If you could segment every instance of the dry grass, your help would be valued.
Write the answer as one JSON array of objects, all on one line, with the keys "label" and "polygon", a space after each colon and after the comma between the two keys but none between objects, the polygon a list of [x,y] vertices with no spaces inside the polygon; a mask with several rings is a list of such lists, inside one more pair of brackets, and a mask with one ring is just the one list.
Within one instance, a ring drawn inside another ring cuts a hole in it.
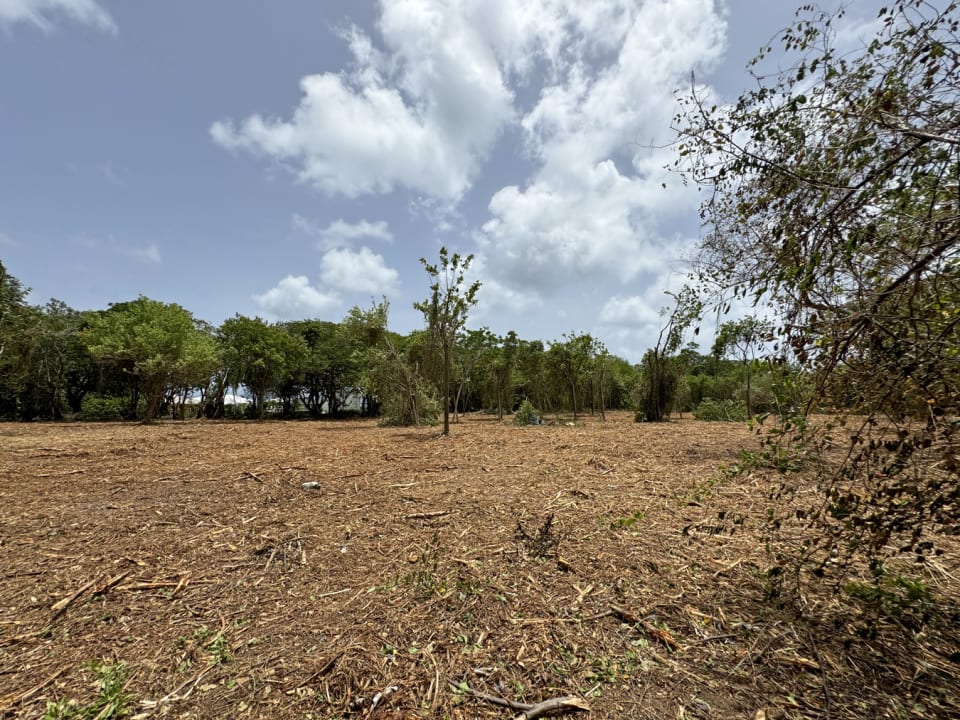
[{"label": "dry grass", "polygon": [[626,413],[582,424],[517,428],[474,416],[453,427],[452,438],[439,438],[435,429],[382,429],[371,422],[0,425],[0,716],[41,717],[48,702],[74,700],[77,708],[96,706],[97,689],[89,663],[126,664],[129,713],[140,717],[319,718],[509,718],[515,713],[464,692],[462,688],[527,704],[570,694],[587,702],[596,718],[773,718],[955,717],[960,709],[960,617],[955,609],[960,555],[955,544],[925,571],[927,622],[918,626],[913,606],[874,614],[825,588],[805,587],[797,604],[778,606],[759,529],[773,480],[758,474],[718,480],[717,465],[736,461],[739,447],[756,443],[743,426],[687,420],[659,425],[636,424]]}]

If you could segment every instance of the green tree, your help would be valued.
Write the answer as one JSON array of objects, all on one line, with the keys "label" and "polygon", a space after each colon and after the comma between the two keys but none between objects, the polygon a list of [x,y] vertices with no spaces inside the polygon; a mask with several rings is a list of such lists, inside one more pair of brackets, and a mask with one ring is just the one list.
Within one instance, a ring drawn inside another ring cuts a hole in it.
[{"label": "green tree", "polygon": [[417,425],[434,423],[437,416],[436,403],[428,383],[421,370],[423,359],[429,350],[431,343],[428,331],[417,331],[404,338],[387,330],[389,304],[384,300],[365,311],[354,306],[345,322],[348,333],[362,342],[364,350],[360,383],[364,392],[381,410],[381,423],[393,425]]},{"label": "green tree", "polygon": [[186,383],[199,384],[206,381],[216,362],[215,349],[211,338],[201,330],[191,313],[176,304],[167,304],[141,296],[135,301],[114,304],[107,310],[92,316],[83,336],[90,354],[100,362],[121,362],[137,384],[137,388],[145,401],[144,423],[155,419],[169,391]]},{"label": "green tree", "polygon": [[594,352],[594,339],[588,334],[564,334],[564,342],[553,342],[547,352],[548,365],[551,370],[557,386],[562,387],[569,392],[570,405],[575,423],[578,417],[578,399],[589,376],[589,372]]},{"label": "green tree", "polygon": [[[850,429],[851,450],[841,466],[822,463],[820,503],[808,515],[822,531],[822,541],[802,550],[799,559],[824,566],[833,556],[866,555],[878,571],[891,548],[927,553],[925,534],[955,527],[960,518],[960,443],[952,419],[960,415],[960,198],[960,46],[957,4],[899,0],[880,10],[877,35],[858,51],[837,47],[837,17],[807,8],[782,36],[787,59],[775,75],[757,75],[758,86],[729,107],[714,107],[694,92],[677,118],[681,171],[710,194],[700,210],[707,229],[698,260],[698,276],[723,304],[733,297],[765,303],[780,314],[780,351],[812,380],[806,411],[838,397],[867,418]],[[793,467],[782,459],[792,446],[826,459],[828,427],[793,420],[779,432],[778,468]],[[752,67],[760,68],[770,48],[765,48]]]},{"label": "green tree", "polygon": [[440,376],[437,383],[442,401],[443,435],[449,435],[449,421],[451,374],[456,337],[466,321],[470,308],[476,304],[480,284],[478,280],[467,286],[465,276],[473,259],[472,255],[463,257],[457,253],[450,255],[445,247],[441,247],[439,254],[440,260],[438,265],[429,264],[425,258],[420,259],[430,279],[430,294],[426,301],[414,304],[415,308],[424,314],[428,328],[441,356]]},{"label": "green tree", "polygon": [[20,414],[23,419],[44,418],[62,420],[66,408],[79,413],[83,398],[96,384],[96,366],[80,335],[85,323],[84,314],[71,309],[61,301],[51,300],[37,315],[32,332],[32,343],[27,368],[20,387]]},{"label": "green tree", "polygon": [[753,368],[757,354],[772,335],[773,328],[771,323],[751,316],[721,324],[714,342],[712,353],[715,357],[720,358],[731,354],[736,356],[743,368],[745,383],[745,394],[744,398],[748,417],[753,417],[754,413],[752,385]]},{"label": "green tree", "polygon": [[357,347],[341,324],[327,321],[306,320],[286,324],[287,331],[303,339],[306,350],[299,386],[300,399],[312,416],[318,417],[325,408],[328,415],[334,416],[341,412],[343,404],[356,387],[359,370],[357,364]]},{"label": "green tree", "polygon": [[486,361],[490,393],[494,400],[497,410],[498,420],[502,420],[505,406],[512,410],[513,403],[514,373],[518,348],[518,337],[514,331],[510,331],[505,337],[496,339],[494,345],[488,349]]},{"label": "green tree", "polygon": [[285,383],[289,383],[300,367],[306,350],[303,340],[287,332],[282,326],[268,324],[260,318],[250,318],[238,314],[222,323],[217,334],[223,361],[235,386],[241,383],[249,389],[253,396],[255,413],[260,421],[264,419],[266,408],[266,398],[270,391],[278,392]]},{"label": "green tree", "polygon": [[523,398],[532,400],[533,404],[542,412],[548,412],[552,407],[548,399],[549,395],[548,391],[549,383],[547,368],[547,357],[543,342],[538,340],[530,341],[520,340],[518,344],[516,367],[517,380],[517,389]]},{"label": "green tree", "polygon": [[453,405],[456,419],[461,409],[465,411],[469,406],[471,397],[481,395],[482,391],[481,377],[485,359],[495,346],[496,336],[486,327],[479,330],[463,330],[458,334],[454,356],[453,380],[456,390]]},{"label": "green tree", "polygon": [[15,418],[18,414],[17,399],[28,363],[32,347],[32,330],[36,321],[36,311],[25,302],[28,291],[17,278],[9,274],[0,260],[0,416]]},{"label": "green tree", "polygon": [[645,354],[641,364],[641,385],[640,410],[636,419],[651,422],[661,422],[665,420],[673,408],[680,375],[678,360],[672,356],[679,350],[686,332],[700,317],[702,304],[693,288],[686,287],[678,293],[666,293],[674,299],[674,309],[667,314],[667,308],[662,311],[668,319],[660,331],[656,345]]},{"label": "green tree", "polygon": [[605,345],[600,341],[595,339],[591,351],[592,356],[591,369],[592,373],[591,392],[591,405],[594,411],[599,410],[601,419],[606,419],[605,412],[613,392],[611,385],[611,371],[614,359],[609,353]]},{"label": "green tree", "polygon": [[601,357],[604,365],[603,373],[606,390],[604,391],[607,407],[611,409],[626,409],[631,407],[631,397],[630,392],[636,381],[637,371],[636,367],[623,358],[615,355],[605,355]]}]

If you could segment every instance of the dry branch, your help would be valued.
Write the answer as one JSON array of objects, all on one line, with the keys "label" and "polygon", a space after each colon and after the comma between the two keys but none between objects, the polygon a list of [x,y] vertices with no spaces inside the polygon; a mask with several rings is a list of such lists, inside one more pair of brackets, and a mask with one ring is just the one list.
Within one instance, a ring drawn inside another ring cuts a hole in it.
[{"label": "dry branch", "polygon": [[419,519],[423,520],[436,518],[451,514],[453,512],[448,510],[449,511],[439,511],[424,513],[417,513],[404,516],[404,520],[410,520]]},{"label": "dry branch", "polygon": [[638,625],[648,634],[655,639],[658,640],[671,650],[675,651],[681,648],[669,630],[665,628],[658,628],[646,619],[640,618],[635,614],[620,606],[612,604],[609,607],[612,614],[617,616],[626,623],[634,625]]},{"label": "dry branch", "polygon": [[96,577],[83,585],[72,595],[57,602],[51,608],[54,612],[51,620],[55,619],[60,616],[63,612],[87,590],[93,586],[96,582]]},{"label": "dry branch", "polygon": [[69,668],[63,667],[51,676],[32,688],[22,693],[12,693],[4,697],[0,698],[0,717],[4,716],[7,712],[15,706],[27,700],[61,676]]},{"label": "dry branch", "polygon": [[111,578],[94,590],[92,594],[94,597],[103,595],[112,588],[116,586],[130,575],[133,571],[126,571]]},{"label": "dry branch", "polygon": [[583,699],[576,696],[568,696],[553,698],[534,704],[522,703],[477,691],[469,687],[466,683],[458,684],[448,680],[449,685],[456,693],[465,693],[482,701],[510,709],[522,711],[514,720],[533,720],[550,712],[590,711],[590,707]]},{"label": "dry branch", "polygon": [[532,720],[548,713],[555,712],[563,713],[573,711],[581,711],[588,712],[592,709],[584,700],[576,696],[566,696],[546,700],[541,702],[526,710],[516,717],[515,720]]}]

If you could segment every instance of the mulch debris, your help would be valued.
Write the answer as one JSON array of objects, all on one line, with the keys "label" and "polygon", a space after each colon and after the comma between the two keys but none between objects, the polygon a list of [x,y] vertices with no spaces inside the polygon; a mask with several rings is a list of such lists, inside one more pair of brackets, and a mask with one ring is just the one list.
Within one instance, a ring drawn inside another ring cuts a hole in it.
[{"label": "mulch debris", "polygon": [[605,718],[944,718],[960,716],[960,551],[956,543],[921,570],[934,604],[921,626],[896,613],[878,616],[827,586],[805,585],[798,603],[780,604],[766,572],[772,563],[760,530],[774,478],[758,473],[729,476],[717,471],[757,441],[743,425],[682,420],[657,425],[634,423],[627,413],[518,428],[480,415],[465,417],[445,439],[434,428],[380,428],[373,421],[248,423],[196,421],[137,424],[0,424],[0,717],[42,717],[50,702],[78,710],[100,707],[96,667],[122,665],[125,716],[140,718],[530,718],[542,715]]}]

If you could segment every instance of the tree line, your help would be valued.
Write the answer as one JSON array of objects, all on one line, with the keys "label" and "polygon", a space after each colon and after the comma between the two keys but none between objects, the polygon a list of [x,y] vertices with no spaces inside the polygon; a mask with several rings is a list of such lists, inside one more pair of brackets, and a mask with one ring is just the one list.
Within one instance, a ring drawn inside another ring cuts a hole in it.
[{"label": "tree line", "polygon": [[[541,417],[599,415],[613,409],[635,409],[640,420],[663,420],[672,412],[693,412],[704,400],[727,403],[722,420],[743,418],[747,409],[764,411],[776,406],[774,372],[759,358],[759,345],[738,360],[730,343],[718,343],[708,355],[691,346],[670,348],[655,369],[650,352],[637,366],[609,352],[601,341],[586,333],[571,333],[549,343],[465,326],[466,315],[473,302],[477,286],[463,287],[462,273],[470,260],[442,250],[439,264],[424,263],[431,281],[429,298],[416,306],[424,312],[424,327],[404,335],[388,330],[389,305],[386,299],[367,308],[353,307],[340,322],[316,319],[270,323],[258,317],[235,316],[214,327],[181,306],[144,297],[113,303],[103,310],[77,310],[56,299],[37,307],[26,302],[27,289],[0,264],[0,417],[7,420],[121,419],[151,421],[160,417],[341,417],[349,413],[380,417],[383,423],[412,425],[440,422],[445,413],[456,421],[464,412],[487,411],[502,419],[527,400]],[[649,389],[654,371],[669,378],[667,395],[659,397],[658,413],[648,412]],[[242,407],[228,404],[235,388],[243,388],[251,403]]]}]

